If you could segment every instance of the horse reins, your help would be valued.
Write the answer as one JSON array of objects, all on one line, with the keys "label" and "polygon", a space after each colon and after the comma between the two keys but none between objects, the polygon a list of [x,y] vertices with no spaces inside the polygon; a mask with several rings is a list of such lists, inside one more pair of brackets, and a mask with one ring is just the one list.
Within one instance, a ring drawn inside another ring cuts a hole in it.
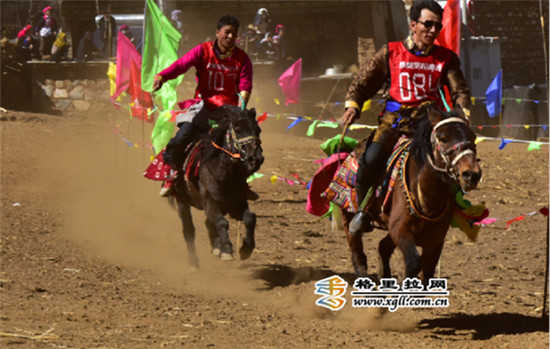
[{"label": "horse reins", "polygon": [[[439,215],[435,217],[430,217],[425,215],[420,212],[421,210],[416,207],[410,191],[407,182],[407,174],[406,170],[407,166],[407,162],[410,152],[408,152],[403,163],[402,172],[402,181],[407,202],[409,202],[412,213],[418,217],[427,221],[436,221],[440,219],[446,212],[448,208],[449,204],[449,197],[446,201],[445,207]],[[421,202],[420,205],[421,207]]]}]

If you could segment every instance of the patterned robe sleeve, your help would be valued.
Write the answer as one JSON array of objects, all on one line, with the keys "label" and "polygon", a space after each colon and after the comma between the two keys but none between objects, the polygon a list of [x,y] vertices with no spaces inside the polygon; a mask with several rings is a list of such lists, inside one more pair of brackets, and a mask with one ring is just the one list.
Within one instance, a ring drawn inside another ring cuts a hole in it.
[{"label": "patterned robe sleeve", "polygon": [[389,79],[388,54],[388,46],[384,45],[378,50],[368,64],[364,65],[358,74],[356,75],[347,92],[345,106],[346,108],[353,107],[361,111],[361,107],[364,102],[376,95],[376,94],[383,85],[383,83]]}]

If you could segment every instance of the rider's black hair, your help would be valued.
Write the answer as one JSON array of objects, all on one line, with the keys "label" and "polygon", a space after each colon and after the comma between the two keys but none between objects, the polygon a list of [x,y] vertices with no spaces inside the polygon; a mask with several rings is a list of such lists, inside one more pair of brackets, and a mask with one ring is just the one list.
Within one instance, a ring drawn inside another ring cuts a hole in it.
[{"label": "rider's black hair", "polygon": [[238,30],[240,26],[240,24],[237,18],[231,15],[226,15],[222,17],[221,17],[218,22],[217,29],[219,30],[223,27],[227,25],[233,26],[234,27]]},{"label": "rider's black hair", "polygon": [[410,19],[416,22],[420,17],[422,9],[427,9],[439,16],[441,20],[443,17],[443,8],[436,1],[432,0],[422,0],[414,3],[410,9],[409,16]]}]

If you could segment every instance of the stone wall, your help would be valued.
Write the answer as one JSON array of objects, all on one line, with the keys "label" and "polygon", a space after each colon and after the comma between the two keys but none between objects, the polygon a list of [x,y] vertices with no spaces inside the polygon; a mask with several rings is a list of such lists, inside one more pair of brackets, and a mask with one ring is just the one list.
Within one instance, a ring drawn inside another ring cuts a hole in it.
[{"label": "stone wall", "polygon": [[71,115],[75,113],[88,112],[91,108],[106,107],[111,106],[110,97],[110,88],[108,79],[90,80],[91,79],[73,80],[66,79],[60,80],[46,79],[39,83],[44,94],[51,100],[53,104],[52,108],[60,112],[65,115]]}]

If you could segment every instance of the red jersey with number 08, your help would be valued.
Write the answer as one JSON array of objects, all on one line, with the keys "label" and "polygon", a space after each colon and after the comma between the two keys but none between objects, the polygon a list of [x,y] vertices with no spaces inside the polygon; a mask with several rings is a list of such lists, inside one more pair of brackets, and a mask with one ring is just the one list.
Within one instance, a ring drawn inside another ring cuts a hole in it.
[{"label": "red jersey with number 08", "polygon": [[440,86],[441,77],[445,72],[452,57],[452,51],[446,49],[437,45],[429,56],[417,56],[408,51],[402,42],[390,42],[388,48],[389,65],[391,82],[389,94],[395,101],[408,106],[416,106],[428,100],[434,100],[442,107],[440,95],[438,90]]},{"label": "red jersey with number 08", "polygon": [[205,64],[198,78],[199,83],[196,91],[195,98],[200,98],[204,100],[209,109],[215,109],[225,104],[238,105],[238,97],[237,95],[242,65],[247,53],[236,47],[234,47],[232,56],[225,59],[221,59],[216,56],[213,47],[214,42],[207,42],[202,44],[203,64]]}]

